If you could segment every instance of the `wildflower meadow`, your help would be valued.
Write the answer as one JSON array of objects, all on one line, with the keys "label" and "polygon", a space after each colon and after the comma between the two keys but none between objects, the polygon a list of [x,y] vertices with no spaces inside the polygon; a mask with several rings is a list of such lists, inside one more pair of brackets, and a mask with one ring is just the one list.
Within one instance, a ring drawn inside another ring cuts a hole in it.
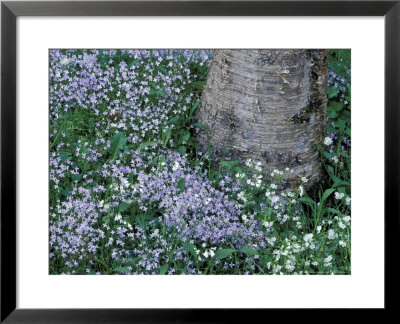
[{"label": "wildflower meadow", "polygon": [[317,187],[307,191],[308,177],[299,177],[295,186],[284,187],[285,175],[292,172],[290,167],[266,170],[258,159],[219,161],[217,166],[211,160],[212,145],[206,153],[200,150],[195,136],[206,128],[196,119],[214,50],[148,50],[54,49],[49,52],[49,274],[84,275],[191,274],[195,275],[252,274],[341,275],[351,274],[351,89],[350,50],[330,50],[329,55],[326,131],[320,145],[315,147],[323,163],[324,175]]}]

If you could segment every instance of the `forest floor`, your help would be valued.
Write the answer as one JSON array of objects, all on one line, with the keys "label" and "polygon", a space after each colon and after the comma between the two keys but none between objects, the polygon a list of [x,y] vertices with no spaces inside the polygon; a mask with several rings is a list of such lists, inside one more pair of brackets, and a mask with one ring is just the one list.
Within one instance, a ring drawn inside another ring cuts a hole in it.
[{"label": "forest floor", "polygon": [[217,168],[210,168],[209,155],[197,151],[194,128],[205,128],[192,117],[199,104],[213,52],[209,50],[50,50],[50,162],[50,250],[49,261],[51,274],[351,274],[351,188],[350,184],[351,154],[351,123],[350,50],[331,50],[329,58],[329,76],[327,132],[323,145],[317,146],[327,174],[316,193],[308,195],[303,186],[309,179],[301,178],[294,190],[283,192],[277,191],[289,169],[270,171],[268,179],[262,176],[266,173],[258,161],[249,160],[242,164],[237,161],[222,161]]}]

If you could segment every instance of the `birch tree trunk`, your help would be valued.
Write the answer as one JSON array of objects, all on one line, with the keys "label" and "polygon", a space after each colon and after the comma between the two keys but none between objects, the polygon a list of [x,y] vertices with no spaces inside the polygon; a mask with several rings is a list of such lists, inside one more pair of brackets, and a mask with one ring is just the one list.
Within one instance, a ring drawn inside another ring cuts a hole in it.
[{"label": "birch tree trunk", "polygon": [[291,185],[302,175],[310,180],[307,184],[309,188],[318,181],[322,172],[321,164],[316,147],[324,139],[327,97],[328,50],[264,50],[251,49],[247,50],[216,50],[211,65],[199,108],[196,113],[199,122],[208,127],[208,139],[205,130],[198,134],[199,147],[206,153],[208,140],[213,149],[213,161],[219,161],[223,156],[225,160],[236,158],[243,161],[249,158],[256,158],[263,163],[267,170],[291,168],[295,171],[286,178]]}]

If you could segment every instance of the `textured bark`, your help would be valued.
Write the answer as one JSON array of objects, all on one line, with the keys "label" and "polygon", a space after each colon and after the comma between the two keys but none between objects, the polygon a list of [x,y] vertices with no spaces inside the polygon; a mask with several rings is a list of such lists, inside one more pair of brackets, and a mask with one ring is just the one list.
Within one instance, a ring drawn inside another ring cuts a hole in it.
[{"label": "textured bark", "polygon": [[[213,149],[213,160],[218,161],[223,155],[225,160],[236,158],[243,161],[249,158],[257,158],[268,170],[289,168],[295,170],[287,179],[292,185],[301,175],[309,178],[308,187],[318,182],[322,171],[321,164],[316,147],[323,139],[325,132],[325,126],[327,95],[327,79],[328,73],[327,50],[216,50],[199,107],[196,114],[199,122],[207,126],[210,143]],[[200,131],[197,138],[202,151],[207,151],[207,136],[205,131]]]}]

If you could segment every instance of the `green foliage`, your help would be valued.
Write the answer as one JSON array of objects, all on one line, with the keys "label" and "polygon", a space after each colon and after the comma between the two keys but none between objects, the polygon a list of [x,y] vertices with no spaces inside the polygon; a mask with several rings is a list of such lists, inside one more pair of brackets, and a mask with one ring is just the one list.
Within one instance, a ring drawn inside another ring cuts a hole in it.
[{"label": "green foliage", "polygon": [[350,187],[351,153],[351,85],[350,87],[351,75],[350,71],[351,65],[351,50],[333,50],[330,52],[329,63],[330,77],[328,95],[328,104],[327,113],[328,117],[327,126],[327,134],[332,140],[332,145],[323,145],[318,147],[322,155],[326,171],[330,179],[329,185],[333,188],[342,188],[347,194],[351,193]]},{"label": "green foliage", "polygon": [[215,254],[215,258],[220,259],[224,259],[228,257],[237,250],[233,249],[218,249]]},{"label": "green foliage", "polygon": [[[328,117],[336,124],[340,121],[348,126],[350,125],[351,111],[351,76],[350,72],[351,68],[351,50],[331,50],[329,56],[329,69],[330,73],[328,95],[329,103],[328,101],[327,113]],[[331,123],[327,123],[328,133],[335,132],[336,126]]]},{"label": "green foliage", "polygon": [[121,151],[125,148],[126,144],[126,138],[124,134],[122,133],[116,133],[111,140],[111,145],[109,150],[110,154],[112,160],[115,160],[118,156]]}]

